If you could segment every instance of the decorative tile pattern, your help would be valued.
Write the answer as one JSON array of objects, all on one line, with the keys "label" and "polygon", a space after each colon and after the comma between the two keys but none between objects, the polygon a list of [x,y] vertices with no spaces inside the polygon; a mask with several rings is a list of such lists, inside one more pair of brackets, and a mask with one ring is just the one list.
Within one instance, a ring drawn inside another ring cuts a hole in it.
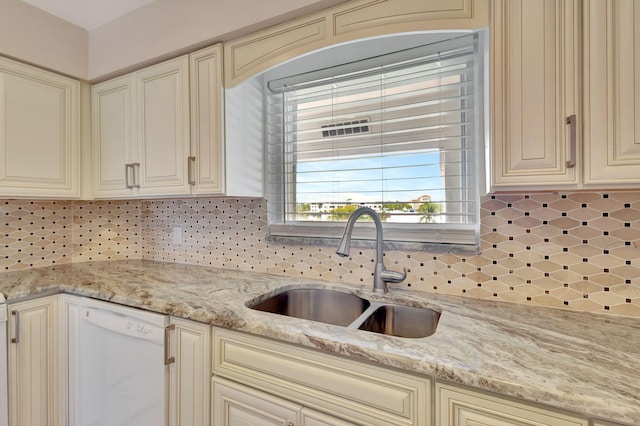
[{"label": "decorative tile pattern", "polygon": [[13,271],[36,267],[67,263],[72,261],[71,226],[72,219],[71,210],[71,202],[65,201],[43,201],[11,200],[0,202],[0,212],[2,231],[0,235],[0,271]]},{"label": "decorative tile pattern", "polygon": [[[386,251],[385,263],[389,269],[408,268],[408,280],[395,286],[421,291],[585,311],[640,317],[640,192],[551,193],[486,196],[481,205],[481,254],[476,256],[402,251]],[[107,201],[39,201],[11,200],[0,203],[4,231],[0,236],[0,268],[7,271],[64,263],[94,260],[148,259],[360,284],[372,280],[374,250],[353,248],[349,259],[335,256],[335,248],[266,243],[266,202],[262,199],[198,198],[194,199]],[[174,228],[181,228],[182,244],[173,243]]]},{"label": "decorative tile pattern", "polygon": [[[640,192],[615,192],[611,193],[584,193],[487,196],[483,199],[481,217],[481,254],[476,256],[419,252],[389,251],[385,252],[385,263],[389,269],[408,268],[407,281],[397,285],[415,290],[577,310],[640,317]],[[373,272],[374,250],[353,248],[350,258],[338,258],[333,247],[324,247],[272,244],[266,242],[266,203],[261,199],[213,199],[159,200],[142,202],[142,236],[143,258],[165,261],[271,273],[281,275],[334,280],[357,284],[370,282]],[[180,245],[171,242],[174,227],[181,227],[184,242]]]},{"label": "decorative tile pattern", "polygon": [[79,201],[73,202],[73,221],[72,225],[73,245],[73,262],[112,260],[141,259],[140,236],[140,208],[141,202],[137,200],[125,201],[115,201]]}]

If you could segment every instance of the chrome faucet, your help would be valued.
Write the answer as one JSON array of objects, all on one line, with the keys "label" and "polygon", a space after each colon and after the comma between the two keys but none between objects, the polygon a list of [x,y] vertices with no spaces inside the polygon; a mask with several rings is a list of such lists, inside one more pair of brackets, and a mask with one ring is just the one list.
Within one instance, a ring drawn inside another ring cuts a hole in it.
[{"label": "chrome faucet", "polygon": [[351,214],[347,222],[344,233],[336,252],[340,256],[345,257],[349,255],[351,238],[352,231],[355,223],[360,216],[364,214],[368,215],[373,219],[376,229],[376,260],[374,276],[373,292],[388,292],[387,282],[392,282],[396,283],[401,282],[406,278],[406,267],[403,272],[389,271],[385,269],[383,262],[383,240],[382,223],[378,214],[373,209],[366,207],[361,207]]}]

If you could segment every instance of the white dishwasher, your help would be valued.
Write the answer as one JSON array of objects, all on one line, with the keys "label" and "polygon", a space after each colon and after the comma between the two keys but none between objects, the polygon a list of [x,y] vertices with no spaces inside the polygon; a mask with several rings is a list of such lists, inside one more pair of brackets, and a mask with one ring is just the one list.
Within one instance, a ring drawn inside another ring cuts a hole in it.
[{"label": "white dishwasher", "polygon": [[168,316],[139,310],[109,303],[86,299],[80,307],[79,388],[79,424],[83,426],[161,426],[167,424],[168,368],[165,364],[165,329],[169,321]]},{"label": "white dishwasher", "polygon": [[7,355],[7,308],[4,297],[1,293],[0,296],[0,426],[8,426],[8,375],[7,368],[8,364]]}]

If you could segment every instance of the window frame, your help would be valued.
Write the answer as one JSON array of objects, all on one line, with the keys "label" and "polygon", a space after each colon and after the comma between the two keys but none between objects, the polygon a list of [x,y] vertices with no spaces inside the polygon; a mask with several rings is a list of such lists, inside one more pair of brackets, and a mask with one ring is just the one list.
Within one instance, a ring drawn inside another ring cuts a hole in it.
[{"label": "window frame", "polygon": [[[384,223],[384,237],[388,248],[436,251],[452,251],[466,253],[477,253],[479,249],[480,207],[480,196],[486,192],[486,170],[485,151],[488,143],[485,129],[488,122],[489,105],[488,107],[487,30],[466,31],[475,35],[474,71],[474,85],[476,89],[474,126],[477,128],[475,132],[475,172],[473,177],[477,182],[474,201],[475,223],[471,224],[441,223],[434,224],[398,223]],[[318,245],[335,244],[342,235],[344,222],[298,221],[285,220],[287,209],[278,217],[268,209],[267,232],[267,239],[273,242],[311,244]],[[356,246],[373,247],[375,238],[375,229],[371,223],[363,223],[355,228],[353,236]],[[268,197],[272,197],[269,180],[269,148],[267,140],[269,124],[265,117],[265,167],[266,179],[265,186]],[[266,92],[272,80],[264,82],[265,100],[264,107],[267,112]],[[278,201],[266,200],[285,204],[286,190]],[[295,194],[295,183],[289,182],[292,187]]]}]

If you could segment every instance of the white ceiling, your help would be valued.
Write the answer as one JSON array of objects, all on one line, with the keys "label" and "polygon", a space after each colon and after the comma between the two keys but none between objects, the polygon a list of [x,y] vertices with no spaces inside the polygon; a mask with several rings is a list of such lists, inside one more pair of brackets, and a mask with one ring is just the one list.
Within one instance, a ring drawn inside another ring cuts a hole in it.
[{"label": "white ceiling", "polygon": [[88,30],[91,30],[115,19],[156,0],[21,0],[26,3],[30,4],[62,19]]}]

